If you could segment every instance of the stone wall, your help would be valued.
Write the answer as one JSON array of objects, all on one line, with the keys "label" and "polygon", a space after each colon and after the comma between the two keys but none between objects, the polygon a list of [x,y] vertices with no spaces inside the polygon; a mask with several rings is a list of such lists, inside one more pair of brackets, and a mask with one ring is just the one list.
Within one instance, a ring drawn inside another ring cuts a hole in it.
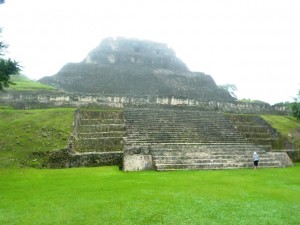
[{"label": "stone wall", "polygon": [[293,165],[293,164],[291,160],[286,152],[272,152],[268,154],[271,154],[280,162],[282,167],[294,166]]},{"label": "stone wall", "polygon": [[294,162],[300,162],[300,151],[294,150],[295,149],[291,149],[289,150],[285,150],[282,152],[286,152],[290,159]]},{"label": "stone wall", "polygon": [[272,106],[268,104],[243,102],[235,101],[230,102],[220,101],[204,101],[200,99],[193,99],[157,96],[126,96],[84,95],[61,94],[57,95],[14,93],[1,93],[0,98],[0,102],[17,105],[28,109],[50,105],[55,106],[75,106],[75,107],[93,104],[96,105],[104,105],[119,108],[123,108],[125,104],[142,105],[156,104],[161,105],[183,105],[200,107],[201,110],[210,110],[221,111],[231,113],[270,114],[286,115],[286,107],[280,107]]},{"label": "stone wall", "polygon": [[154,165],[152,157],[152,155],[133,154],[126,154],[128,155],[124,155],[123,162],[123,170],[126,171],[135,171],[148,170],[152,170],[154,169]]},{"label": "stone wall", "polygon": [[54,151],[49,153],[49,156],[45,163],[45,167],[50,168],[60,168],[83,167],[88,167],[107,166],[116,165],[122,168],[122,164],[123,154],[122,152],[98,153],[91,153],[79,154],[73,153],[68,149],[61,149],[63,150]]}]

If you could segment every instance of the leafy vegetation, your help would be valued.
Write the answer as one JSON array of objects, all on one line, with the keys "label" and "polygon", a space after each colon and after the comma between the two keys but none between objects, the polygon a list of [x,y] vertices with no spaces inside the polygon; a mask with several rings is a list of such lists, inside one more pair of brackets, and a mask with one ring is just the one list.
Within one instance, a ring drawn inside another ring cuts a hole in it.
[{"label": "leafy vegetation", "polygon": [[300,120],[300,102],[292,102],[294,103],[290,103],[289,106],[292,116],[293,116]]},{"label": "leafy vegetation", "polygon": [[292,116],[298,119],[299,121],[300,119],[300,90],[298,90],[298,94],[297,95],[294,99],[294,102],[284,102],[278,103],[274,106],[282,107],[285,107],[287,110],[290,116]]},{"label": "leafy vegetation", "polygon": [[72,124],[74,116],[74,109],[70,108],[43,109],[41,110],[15,110],[8,107],[1,107],[0,112],[0,167],[20,166],[19,165],[21,161],[25,164],[32,163],[37,163],[34,158],[32,162],[26,162],[28,156],[34,152],[40,152],[63,148],[67,145],[69,137],[72,131]]},{"label": "leafy vegetation", "polygon": [[[7,48],[7,45],[2,41],[0,41],[0,91],[2,91],[4,87],[9,87],[9,85],[14,84],[11,80],[11,75],[18,74],[20,70],[20,68],[19,64],[15,60],[7,59],[3,58],[5,49]],[[0,32],[1,34],[2,30],[0,27]]]},{"label": "leafy vegetation", "polygon": [[0,170],[0,224],[43,224],[47,225],[66,224],[165,224],[253,224],[253,220],[260,224],[299,224],[300,196],[300,167],[298,163],[295,167],[276,169],[262,169],[256,170],[250,169],[211,171],[192,171],[162,172],[148,171],[127,173],[119,171],[117,167],[90,168],[49,170],[25,169],[11,170]]}]

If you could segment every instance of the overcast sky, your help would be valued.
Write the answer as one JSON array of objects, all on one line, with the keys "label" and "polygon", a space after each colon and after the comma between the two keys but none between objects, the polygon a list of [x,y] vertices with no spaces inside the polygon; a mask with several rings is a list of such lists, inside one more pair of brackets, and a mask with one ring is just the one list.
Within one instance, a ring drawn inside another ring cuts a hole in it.
[{"label": "overcast sky", "polygon": [[246,98],[263,100],[272,104],[284,101],[292,101],[300,88],[300,0],[294,0],[83,0],[6,0],[4,4],[0,4],[0,25],[3,29],[1,40],[9,44],[9,56],[19,62],[23,67],[23,73],[32,79],[37,79],[57,73],[63,65],[69,62],[79,62],[106,37],[123,37],[145,39],[165,43],[175,51],[178,57],[186,63],[190,70],[203,72],[212,76],[218,85],[225,84],[235,84],[238,89],[237,94],[239,99]]}]

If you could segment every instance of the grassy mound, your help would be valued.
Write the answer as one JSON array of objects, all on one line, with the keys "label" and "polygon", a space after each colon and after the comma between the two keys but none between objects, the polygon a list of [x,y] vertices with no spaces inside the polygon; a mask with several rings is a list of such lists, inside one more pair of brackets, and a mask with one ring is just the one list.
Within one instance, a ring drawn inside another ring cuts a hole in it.
[{"label": "grassy mound", "polygon": [[11,81],[16,84],[14,85],[12,85],[6,90],[11,91],[25,91],[42,90],[47,90],[51,91],[56,89],[52,87],[35,81],[33,81],[31,80],[25,76],[21,75],[13,75],[15,76],[11,76]]},{"label": "grassy mound", "polygon": [[251,169],[212,171],[190,171],[164,172],[147,171],[135,173],[124,173],[116,167],[88,168],[53,170],[22,169],[14,170],[6,170],[0,169],[0,224],[50,224],[87,224],[186,224],[253,224],[253,220],[260,224],[299,224],[300,196],[300,164],[293,167],[281,169],[263,169],[255,170]]},{"label": "grassy mound", "polygon": [[29,155],[34,152],[40,152],[63,148],[68,144],[68,139],[73,130],[72,124],[74,116],[74,109],[70,108],[43,109],[41,110],[16,110],[5,107],[1,107],[0,112],[0,168],[6,167],[17,166],[21,164],[29,165],[32,164],[39,164],[36,158],[30,161],[26,161]]},{"label": "grassy mound", "polygon": [[300,121],[293,117],[287,116],[266,115],[262,116],[262,118],[268,122],[271,126],[277,130],[284,136],[290,140],[296,147],[299,152],[300,150]]}]

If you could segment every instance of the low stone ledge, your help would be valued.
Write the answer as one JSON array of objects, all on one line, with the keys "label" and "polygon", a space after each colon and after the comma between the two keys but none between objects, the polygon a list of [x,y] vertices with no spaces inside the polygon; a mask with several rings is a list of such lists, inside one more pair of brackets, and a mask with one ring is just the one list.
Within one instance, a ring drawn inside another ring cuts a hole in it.
[{"label": "low stone ledge", "polygon": [[110,166],[115,165],[121,167],[122,165],[123,152],[120,151],[116,152],[94,152],[86,153],[82,154],[76,153],[75,154],[70,152],[69,149],[63,149],[57,151],[51,152],[48,159],[45,163],[47,168],[60,168],[83,167],[91,167],[106,166]]}]

